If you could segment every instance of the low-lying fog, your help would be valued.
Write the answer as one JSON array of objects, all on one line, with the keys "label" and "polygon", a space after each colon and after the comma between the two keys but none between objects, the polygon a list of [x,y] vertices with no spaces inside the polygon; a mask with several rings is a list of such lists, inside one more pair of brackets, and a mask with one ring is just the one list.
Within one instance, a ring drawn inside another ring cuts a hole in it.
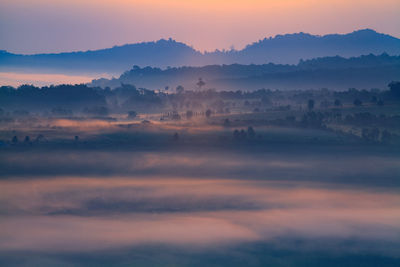
[{"label": "low-lying fog", "polygon": [[130,120],[124,118],[108,119],[39,118],[29,117],[3,123],[0,128],[0,139],[4,140],[0,152],[0,265],[9,266],[258,266],[350,266],[363,261],[364,266],[398,266],[400,262],[400,165],[398,149],[395,145],[365,142],[364,140],[322,129],[263,126],[254,127],[253,137],[235,138],[234,127],[213,124],[213,120],[199,119],[166,122],[152,120],[157,114],[149,114]]},{"label": "low-lying fog", "polygon": [[101,77],[111,77],[107,74],[87,75],[71,75],[65,74],[43,73],[32,73],[10,72],[0,72],[0,84],[2,85],[19,86],[25,84],[31,84],[37,86],[45,86],[63,84],[75,84],[88,83],[92,81],[93,79]]},{"label": "low-lying fog", "polygon": [[164,266],[168,264],[194,266],[229,264],[234,266],[270,264],[289,267],[293,262],[304,266],[317,265],[327,261],[350,265],[355,260],[366,260],[371,266],[383,262],[390,266],[399,263],[400,243],[400,198],[398,188],[399,161],[395,155],[379,153],[364,155],[365,150],[360,152],[340,151],[318,151],[311,147],[308,151],[266,149],[256,152],[244,150],[224,151],[215,150],[205,151],[125,151],[67,150],[9,151],[0,155],[0,209],[0,263],[9,266],[32,265],[47,266],[106,265],[112,261],[114,265]]}]

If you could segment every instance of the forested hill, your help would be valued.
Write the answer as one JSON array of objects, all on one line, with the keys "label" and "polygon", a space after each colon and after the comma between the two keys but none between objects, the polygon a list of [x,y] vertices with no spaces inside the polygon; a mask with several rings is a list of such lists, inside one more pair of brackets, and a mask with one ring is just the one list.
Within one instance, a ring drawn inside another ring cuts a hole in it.
[{"label": "forested hill", "polygon": [[191,90],[200,89],[198,83],[200,77],[204,83],[203,88],[214,88],[218,90],[256,90],[261,88],[282,89],[310,89],[327,88],[339,90],[347,89],[351,87],[360,88],[385,88],[390,81],[400,80],[400,56],[391,56],[384,54],[378,56],[372,55],[349,58],[337,57],[326,57],[302,61],[295,65],[264,64],[260,65],[242,65],[238,64],[226,65],[212,65],[201,67],[183,67],[162,69],[149,67],[142,68],[135,66],[121,75],[118,79],[100,79],[92,81],[91,86],[109,87],[113,88],[125,83],[145,88],[154,89],[175,88],[179,85]]},{"label": "forested hill", "polygon": [[347,34],[333,34],[320,36],[302,33],[279,35],[250,44],[243,49],[239,50],[218,51],[202,53],[185,44],[171,39],[158,41],[124,45],[106,49],[88,51],[52,54],[21,55],[10,53],[6,51],[0,51],[0,71],[17,71],[29,70],[29,72],[41,71],[69,73],[105,73],[118,74],[136,65],[143,67],[147,66],[164,68],[168,66],[176,67],[181,66],[199,66],[219,64],[264,64],[268,63],[283,64],[297,64],[301,59],[305,60],[314,58],[332,56],[355,57],[372,53],[377,55],[384,53],[391,55],[400,55],[400,39],[367,29],[357,31]]}]

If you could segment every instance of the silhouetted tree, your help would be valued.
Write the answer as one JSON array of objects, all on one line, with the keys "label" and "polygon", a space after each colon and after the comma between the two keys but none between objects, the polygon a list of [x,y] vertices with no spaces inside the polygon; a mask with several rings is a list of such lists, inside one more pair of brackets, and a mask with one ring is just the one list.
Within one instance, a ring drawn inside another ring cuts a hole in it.
[{"label": "silhouetted tree", "polygon": [[400,97],[400,82],[396,81],[392,81],[388,86],[389,86],[391,94],[396,97]]},{"label": "silhouetted tree", "polygon": [[264,95],[261,99],[261,103],[264,105],[271,105],[272,103],[272,102],[269,97],[265,96]]},{"label": "silhouetted tree", "polygon": [[301,120],[301,124],[306,127],[321,128],[323,127],[323,114],[319,112],[317,113],[312,111],[304,114]]},{"label": "silhouetted tree", "polygon": [[339,99],[335,99],[334,104],[336,107],[341,107],[342,105],[341,101]]},{"label": "silhouetted tree", "polygon": [[137,112],[135,111],[129,111],[128,114],[128,118],[131,119],[135,118],[137,116]]},{"label": "silhouetted tree", "polygon": [[184,91],[184,87],[180,85],[176,87],[176,91],[178,94],[182,94]]},{"label": "silhouetted tree", "polygon": [[25,136],[24,143],[24,144],[29,145],[31,145],[32,144],[29,136]]},{"label": "silhouetted tree", "polygon": [[13,136],[12,140],[12,144],[17,144],[18,142],[18,137],[17,136]]},{"label": "silhouetted tree", "polygon": [[45,141],[46,141],[46,139],[43,134],[40,134],[36,137],[35,142],[35,143],[39,143]]},{"label": "silhouetted tree", "polygon": [[199,78],[199,79],[196,85],[197,85],[200,90],[203,86],[205,86],[206,83],[201,79],[203,78]]},{"label": "silhouetted tree", "polygon": [[308,100],[308,109],[311,110],[314,108],[315,102],[313,99],[309,99],[311,100]]},{"label": "silhouetted tree", "polygon": [[254,127],[249,126],[247,132],[248,137],[252,139],[255,138],[256,134],[253,128]]},{"label": "silhouetted tree", "polygon": [[186,112],[186,118],[188,119],[192,119],[193,115],[193,111],[189,110],[187,111]]},{"label": "silhouetted tree", "polygon": [[354,106],[362,106],[362,101],[359,99],[355,99],[353,102]]},{"label": "silhouetted tree", "polygon": [[172,117],[173,120],[181,120],[181,115],[180,117],[179,113],[175,112],[173,112]]}]

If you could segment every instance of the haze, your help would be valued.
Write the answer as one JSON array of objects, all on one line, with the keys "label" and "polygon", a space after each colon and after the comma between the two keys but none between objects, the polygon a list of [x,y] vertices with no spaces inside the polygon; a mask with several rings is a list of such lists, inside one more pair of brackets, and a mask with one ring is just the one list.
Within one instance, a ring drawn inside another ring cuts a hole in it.
[{"label": "haze", "polygon": [[156,40],[170,37],[192,45],[197,49],[210,51],[217,49],[241,48],[250,42],[266,37],[281,34],[305,31],[314,34],[345,33],[362,28],[369,28],[398,37],[400,33],[400,21],[398,17],[400,10],[400,3],[396,0],[356,0],[352,1],[336,0],[317,1],[313,0],[253,0],[249,1],[235,0],[228,1],[220,0],[146,0],[96,0],[60,0],[56,1],[44,0],[33,1],[27,0],[2,0],[0,4],[0,48],[11,52],[28,54],[95,49],[130,43]]}]

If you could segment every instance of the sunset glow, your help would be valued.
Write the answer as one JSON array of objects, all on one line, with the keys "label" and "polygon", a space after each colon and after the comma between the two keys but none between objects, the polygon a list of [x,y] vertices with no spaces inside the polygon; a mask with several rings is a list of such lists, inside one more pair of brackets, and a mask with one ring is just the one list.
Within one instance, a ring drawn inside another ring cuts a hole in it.
[{"label": "sunset glow", "polygon": [[[34,1],[22,0],[5,0],[0,3],[0,37],[2,41],[2,49],[20,53],[55,52],[104,48],[122,44],[156,40],[170,37],[189,44],[202,51],[206,50],[211,51],[217,49],[242,48],[247,44],[263,38],[285,33],[306,32],[314,34],[345,33],[364,28],[372,28],[380,32],[400,36],[400,21],[398,17],[400,10],[400,2],[396,0],[356,0],[352,1],[338,0],[319,1],[315,0],[253,0],[249,1],[239,0],[228,1],[222,0],[151,0],[147,1],[133,0],[117,0],[113,1],[103,0],[68,1],[64,0],[55,1],[43,0]],[[12,33],[19,32],[18,36]]]}]

